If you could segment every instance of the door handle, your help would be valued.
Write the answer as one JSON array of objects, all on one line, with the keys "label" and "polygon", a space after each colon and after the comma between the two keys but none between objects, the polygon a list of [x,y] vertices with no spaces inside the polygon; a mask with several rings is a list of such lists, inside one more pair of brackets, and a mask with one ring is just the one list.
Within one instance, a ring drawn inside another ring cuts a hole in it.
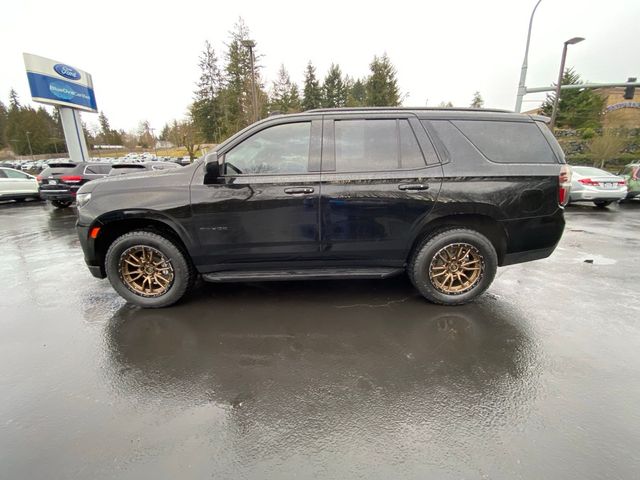
[{"label": "door handle", "polygon": [[284,191],[287,194],[292,194],[290,195],[299,194],[309,194],[314,192],[314,188],[312,187],[291,187],[289,188],[285,188]]},{"label": "door handle", "polygon": [[400,184],[398,187],[399,190],[406,191],[414,191],[425,190],[429,189],[429,185],[423,184],[417,184],[411,183],[409,184]]}]

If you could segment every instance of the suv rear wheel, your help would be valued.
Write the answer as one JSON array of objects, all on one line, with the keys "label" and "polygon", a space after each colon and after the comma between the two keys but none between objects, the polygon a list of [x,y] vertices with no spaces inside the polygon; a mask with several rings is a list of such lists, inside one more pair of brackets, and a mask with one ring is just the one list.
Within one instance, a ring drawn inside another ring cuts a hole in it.
[{"label": "suv rear wheel", "polygon": [[158,308],[171,305],[181,299],[193,285],[195,278],[195,271],[186,254],[175,244],[166,237],[147,231],[133,231],[117,238],[109,247],[105,260],[105,266],[107,277],[115,290],[130,303],[146,308]]},{"label": "suv rear wheel", "polygon": [[484,236],[475,230],[456,228],[439,232],[426,239],[415,252],[408,268],[409,277],[414,285],[426,299],[432,302],[445,305],[458,305],[467,303],[483,293],[490,285],[494,279],[497,267],[497,255],[492,243]]}]

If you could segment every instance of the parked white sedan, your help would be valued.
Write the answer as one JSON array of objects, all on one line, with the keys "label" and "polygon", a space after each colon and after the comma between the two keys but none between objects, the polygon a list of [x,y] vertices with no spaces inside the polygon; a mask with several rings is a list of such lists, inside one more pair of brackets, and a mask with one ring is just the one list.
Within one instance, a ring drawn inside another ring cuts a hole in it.
[{"label": "parked white sedan", "polygon": [[14,200],[21,201],[30,198],[40,199],[37,178],[31,175],[11,168],[0,167],[0,200]]},{"label": "parked white sedan", "polygon": [[598,208],[605,208],[613,202],[617,202],[625,198],[627,194],[627,187],[625,179],[622,177],[614,175],[606,171],[592,167],[574,166],[572,169],[572,182],[570,194],[570,202],[593,202]]}]

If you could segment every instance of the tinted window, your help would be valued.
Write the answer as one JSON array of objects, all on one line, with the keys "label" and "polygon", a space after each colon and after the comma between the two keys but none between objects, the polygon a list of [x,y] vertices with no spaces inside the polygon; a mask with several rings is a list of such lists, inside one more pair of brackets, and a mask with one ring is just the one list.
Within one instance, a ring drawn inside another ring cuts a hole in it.
[{"label": "tinted window", "polygon": [[26,174],[13,170],[5,170],[5,173],[8,178],[20,179],[24,179],[29,178]]},{"label": "tinted window", "polygon": [[311,122],[306,122],[277,125],[270,127],[255,134],[235,147],[225,155],[225,168],[227,174],[285,174],[306,173],[308,168],[311,131]]},{"label": "tinted window", "polygon": [[[434,120],[428,122],[447,151],[451,160],[459,165],[475,165],[486,161],[478,151],[460,132],[450,121],[442,120]],[[427,123],[425,120],[423,123]]]},{"label": "tinted window", "polygon": [[491,161],[501,163],[558,163],[548,143],[535,123],[499,121],[456,120],[451,122]]},{"label": "tinted window", "polygon": [[0,178],[6,178],[5,170],[0,169]]},{"label": "tinted window", "polygon": [[401,167],[404,168],[416,168],[423,167],[425,164],[418,142],[408,120],[399,120],[400,149]]},{"label": "tinted window", "polygon": [[108,173],[111,168],[111,165],[91,165],[86,167],[85,172],[87,174],[104,174]]},{"label": "tinted window", "polygon": [[336,171],[342,172],[394,170],[400,168],[417,168],[425,165],[417,140],[407,120],[382,119],[378,120],[335,120],[335,143]]}]

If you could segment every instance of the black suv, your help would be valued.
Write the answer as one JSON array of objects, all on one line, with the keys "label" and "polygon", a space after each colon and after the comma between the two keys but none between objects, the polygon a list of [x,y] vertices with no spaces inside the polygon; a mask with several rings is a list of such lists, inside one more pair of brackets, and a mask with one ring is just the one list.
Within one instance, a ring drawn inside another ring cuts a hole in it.
[{"label": "black suv", "polygon": [[489,288],[498,266],[544,258],[552,253],[564,230],[563,206],[568,199],[570,173],[558,144],[545,124],[547,118],[492,110],[385,109],[329,109],[274,117],[255,123],[218,146],[217,150],[186,168],[113,177],[85,184],[78,193],[78,231],[88,267],[96,278],[108,277],[117,292],[130,302],[143,307],[161,307],[175,303],[192,287],[197,275],[210,282],[356,278],[383,278],[406,272],[422,295],[433,302],[452,305],[468,302]]},{"label": "black suv", "polygon": [[71,205],[76,198],[76,195],[81,186],[90,181],[102,178],[108,174],[111,169],[111,165],[107,163],[69,162],[62,162],[58,163],[50,163],[47,168],[38,175],[39,189],[41,198],[49,201],[57,208],[65,208]]}]

